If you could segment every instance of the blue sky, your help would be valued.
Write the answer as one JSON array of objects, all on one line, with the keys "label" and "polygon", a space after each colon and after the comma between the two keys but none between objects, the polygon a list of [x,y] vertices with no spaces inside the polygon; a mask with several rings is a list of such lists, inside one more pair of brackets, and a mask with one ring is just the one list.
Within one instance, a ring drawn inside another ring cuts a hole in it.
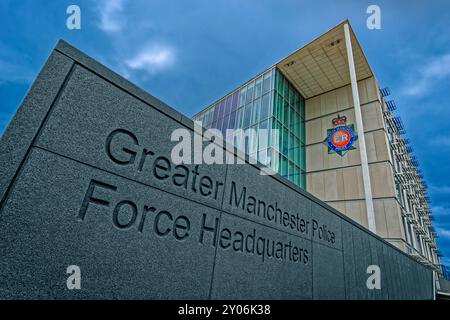
[{"label": "blue sky", "polygon": [[[422,1],[406,1],[318,0],[314,1],[274,0],[169,0],[165,1],[133,0],[78,1],[18,0],[1,0],[0,6],[0,133],[3,131],[49,53],[59,38],[63,38],[181,112],[189,116],[292,51],[344,19],[349,18],[380,85],[389,87],[398,107],[397,114],[401,116],[429,187],[432,210],[436,220],[434,225],[439,234],[438,245],[444,256],[443,261],[450,266],[450,33],[447,28],[450,17],[450,2],[444,0]],[[366,9],[371,3],[381,7],[381,30],[366,29]],[[67,18],[66,9],[71,3],[81,7],[81,30],[68,30],[65,23]]]}]

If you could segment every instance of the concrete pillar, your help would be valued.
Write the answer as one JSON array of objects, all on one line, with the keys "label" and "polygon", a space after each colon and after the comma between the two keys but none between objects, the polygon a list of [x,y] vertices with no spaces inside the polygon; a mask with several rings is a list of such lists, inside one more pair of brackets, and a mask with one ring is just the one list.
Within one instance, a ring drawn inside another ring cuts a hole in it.
[{"label": "concrete pillar", "polygon": [[376,227],[372,194],[371,187],[371,181],[369,171],[368,160],[364,132],[361,109],[358,90],[356,73],[355,68],[350,33],[348,22],[344,26],[345,39],[348,61],[352,92],[355,114],[356,124],[359,142],[359,147],[361,162],[365,200],[369,230],[376,233]]}]

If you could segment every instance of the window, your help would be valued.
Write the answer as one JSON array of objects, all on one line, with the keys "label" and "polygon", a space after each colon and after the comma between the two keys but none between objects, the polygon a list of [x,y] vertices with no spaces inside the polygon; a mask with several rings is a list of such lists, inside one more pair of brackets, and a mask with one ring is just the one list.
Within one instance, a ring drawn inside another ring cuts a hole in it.
[{"label": "window", "polygon": [[288,175],[288,162],[287,158],[283,156],[281,160],[281,174],[284,178],[285,177]]},{"label": "window", "polygon": [[240,90],[239,99],[239,107],[241,107],[245,105],[246,94],[247,88],[245,87]]},{"label": "window", "polygon": [[[272,146],[278,150],[280,152],[282,149],[282,143],[283,133],[282,129],[283,129],[282,125],[280,121],[276,121],[276,124],[274,121],[274,127],[276,131],[277,132],[273,134],[274,138],[273,142],[272,140]],[[277,139],[275,139],[275,138],[279,138]]]},{"label": "window", "polygon": [[213,108],[214,112],[213,117],[213,122],[217,122],[219,114],[219,103],[218,103],[216,104],[215,104]]},{"label": "window", "polygon": [[255,154],[258,149],[258,130],[257,125],[253,126],[248,129],[250,130],[248,134],[250,138],[251,139],[249,148],[249,152]]},{"label": "window", "polygon": [[234,110],[230,115],[229,123],[228,124],[228,128],[230,129],[234,129],[235,127],[236,112]]},{"label": "window", "polygon": [[267,151],[265,148],[264,150],[260,150],[258,153],[258,161],[263,164],[266,165],[267,161]]},{"label": "window", "polygon": [[268,139],[267,120],[265,120],[265,121],[261,123],[260,129],[263,129],[258,131],[259,144],[259,148],[261,149],[269,147],[268,146]]},{"label": "window", "polygon": [[209,111],[206,111],[203,115],[202,123],[205,128],[208,125],[209,121],[208,119],[209,115]]},{"label": "window", "polygon": [[287,101],[285,99],[283,111],[284,116],[283,114],[283,120],[282,120],[286,126],[288,126],[290,122],[289,119],[289,109],[290,109]]},{"label": "window", "polygon": [[237,118],[235,128],[239,129],[240,128],[244,128],[242,127],[243,123],[243,118],[244,108],[239,108],[237,112]]},{"label": "window", "polygon": [[282,132],[283,132],[282,149],[281,151],[284,156],[287,156],[288,152],[289,145],[288,142],[289,136],[288,131],[284,126]]},{"label": "window", "polygon": [[285,99],[288,99],[289,93],[289,83],[287,79],[285,77],[284,79],[283,89],[283,93],[282,93]]},{"label": "window", "polygon": [[273,116],[278,117],[276,118],[280,119],[282,118],[282,114],[283,100],[281,95],[274,93],[274,101]]},{"label": "window", "polygon": [[293,120],[293,129],[292,129],[295,135],[299,138],[300,138],[300,121],[301,123],[300,115],[296,112],[294,112],[293,115],[294,119]]},{"label": "window", "polygon": [[294,105],[294,91],[292,86],[290,84],[289,86],[289,104]]},{"label": "window", "polygon": [[270,168],[276,172],[279,172],[280,166],[279,167],[280,159],[280,155],[275,149],[271,148],[270,149],[270,153],[268,153],[268,155],[270,162],[269,164]]},{"label": "window", "polygon": [[293,131],[294,129],[295,120],[296,122],[295,116],[295,112],[293,108],[291,107],[289,108],[290,114],[290,116],[289,129]]},{"label": "window", "polygon": [[223,118],[222,129],[221,127],[222,131],[223,137],[225,137],[225,133],[227,128],[228,128],[229,124],[228,121],[229,123],[229,115]]},{"label": "window", "polygon": [[267,118],[269,113],[270,94],[270,93],[263,95],[262,101],[260,115],[260,119],[262,120]]},{"label": "window", "polygon": [[300,186],[301,188],[306,189],[306,173],[303,171],[301,171],[301,175]]},{"label": "window", "polygon": [[262,77],[260,77],[256,79],[255,84],[254,93],[254,97],[255,99],[261,96],[262,88]]},{"label": "window", "polygon": [[278,73],[279,77],[277,81],[277,86],[276,90],[282,95],[284,90],[284,77],[277,69],[277,75]]},{"label": "window", "polygon": [[295,141],[294,136],[291,132],[289,138],[289,156],[290,160],[294,161],[295,155]]},{"label": "window", "polygon": [[280,121],[284,121],[283,112],[283,103],[284,105],[283,99],[281,95],[277,94],[277,103],[276,108],[277,106],[276,115],[277,119]]},{"label": "window", "polygon": [[295,173],[294,166],[293,162],[289,161],[289,180],[292,182],[294,182],[295,178]]},{"label": "window", "polygon": [[300,100],[300,114],[302,118],[305,118],[305,102],[303,98],[301,99]]},{"label": "window", "polygon": [[299,106],[300,98],[299,94],[295,89],[294,92],[294,102],[293,107],[294,105],[294,110],[297,112],[299,112]]},{"label": "window", "polygon": [[252,104],[250,103],[246,105],[244,111],[244,115],[243,128],[247,128],[250,124],[251,120]]},{"label": "window", "polygon": [[305,140],[305,126],[303,120],[302,121],[301,119],[302,123],[300,126],[300,139],[303,143],[307,142]]},{"label": "window", "polygon": [[198,118],[203,120],[204,124],[221,130],[230,129],[246,129],[250,128],[257,129],[258,137],[262,134],[257,145],[248,147],[244,145],[240,147],[258,159],[262,163],[268,165],[274,170],[284,176],[297,185],[304,187],[306,183],[306,175],[304,109],[304,99],[278,68],[272,68],[233,92],[208,109],[204,114],[200,114]]},{"label": "window", "polygon": [[235,111],[238,105],[239,93],[239,91],[237,91],[233,93],[232,98],[231,107],[231,111]]},{"label": "window", "polygon": [[218,120],[216,124],[216,128],[219,130],[223,129],[222,128],[223,118],[222,118]]},{"label": "window", "polygon": [[301,147],[300,140],[297,138],[295,138],[294,159],[294,161],[296,165],[300,166],[300,153],[301,155],[300,149],[301,151],[300,145]]},{"label": "window", "polygon": [[228,115],[231,111],[232,97],[232,95],[230,95],[226,98],[225,109],[224,115]]},{"label": "window", "polygon": [[300,185],[300,170],[298,166],[295,166],[294,169],[294,182],[296,185]]},{"label": "window", "polygon": [[251,123],[254,124],[259,122],[260,104],[260,100],[258,97],[253,103],[252,119]]},{"label": "window", "polygon": [[305,170],[306,170],[306,153],[305,149],[306,151],[305,145],[303,142],[301,145],[300,154],[301,158],[300,159],[300,164],[302,169]]},{"label": "window", "polygon": [[222,127],[220,128],[222,133],[222,139],[225,139],[227,126],[228,124],[228,117],[227,117],[223,118],[223,120]]},{"label": "window", "polygon": [[225,106],[225,99],[222,99],[219,105],[219,119],[223,117],[224,116]]},{"label": "window", "polygon": [[211,108],[208,112],[208,121],[207,121],[209,125],[212,123],[213,119],[214,110],[212,109]]},{"label": "window", "polygon": [[268,129],[268,122],[269,124],[268,120],[263,120],[265,121],[261,121],[259,127],[261,129]]},{"label": "window", "polygon": [[251,102],[253,99],[254,84],[253,82],[251,83],[247,86],[247,90],[245,103],[247,104]]},{"label": "window", "polygon": [[264,74],[263,79],[263,93],[266,93],[271,89],[272,85],[271,86],[272,78],[272,70],[270,70]]},{"label": "window", "polygon": [[249,152],[250,138],[248,136],[244,135],[243,137],[244,139],[243,143],[244,143],[243,149],[244,153],[249,154]]}]

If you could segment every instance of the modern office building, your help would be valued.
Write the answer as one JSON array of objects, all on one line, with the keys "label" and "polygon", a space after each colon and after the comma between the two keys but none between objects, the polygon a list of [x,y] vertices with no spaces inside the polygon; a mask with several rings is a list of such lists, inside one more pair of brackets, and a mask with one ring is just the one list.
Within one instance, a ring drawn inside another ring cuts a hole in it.
[{"label": "modern office building", "polygon": [[[436,234],[432,227],[426,187],[417,162],[405,137],[401,119],[392,115],[396,104],[387,98],[390,89],[380,89],[371,68],[349,23],[345,20],[260,73],[198,113],[192,118],[202,122],[203,127],[220,129],[231,143],[227,129],[247,129],[262,130],[266,136],[258,134],[258,143],[239,145],[241,149],[295,184],[309,192],[417,259],[439,272],[439,255],[435,241]],[[270,130],[278,133],[273,135]]]}]

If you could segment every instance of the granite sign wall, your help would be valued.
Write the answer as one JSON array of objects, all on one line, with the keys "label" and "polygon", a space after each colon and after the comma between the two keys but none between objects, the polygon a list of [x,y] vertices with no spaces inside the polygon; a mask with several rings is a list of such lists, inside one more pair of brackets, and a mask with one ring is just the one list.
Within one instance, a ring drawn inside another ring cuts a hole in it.
[{"label": "granite sign wall", "polygon": [[[372,299],[433,298],[432,271],[314,197],[278,176],[260,175],[260,165],[242,164],[207,165],[203,164],[174,164],[170,157],[173,146],[170,136],[175,129],[184,128],[193,131],[193,122],[61,40],[53,52],[3,135],[0,146],[0,298],[53,298],[76,299],[99,298],[176,299],[330,299]],[[381,271],[381,289],[369,290],[366,284],[369,265],[378,265]],[[81,289],[68,290],[66,267],[77,265],[81,273]]]}]

